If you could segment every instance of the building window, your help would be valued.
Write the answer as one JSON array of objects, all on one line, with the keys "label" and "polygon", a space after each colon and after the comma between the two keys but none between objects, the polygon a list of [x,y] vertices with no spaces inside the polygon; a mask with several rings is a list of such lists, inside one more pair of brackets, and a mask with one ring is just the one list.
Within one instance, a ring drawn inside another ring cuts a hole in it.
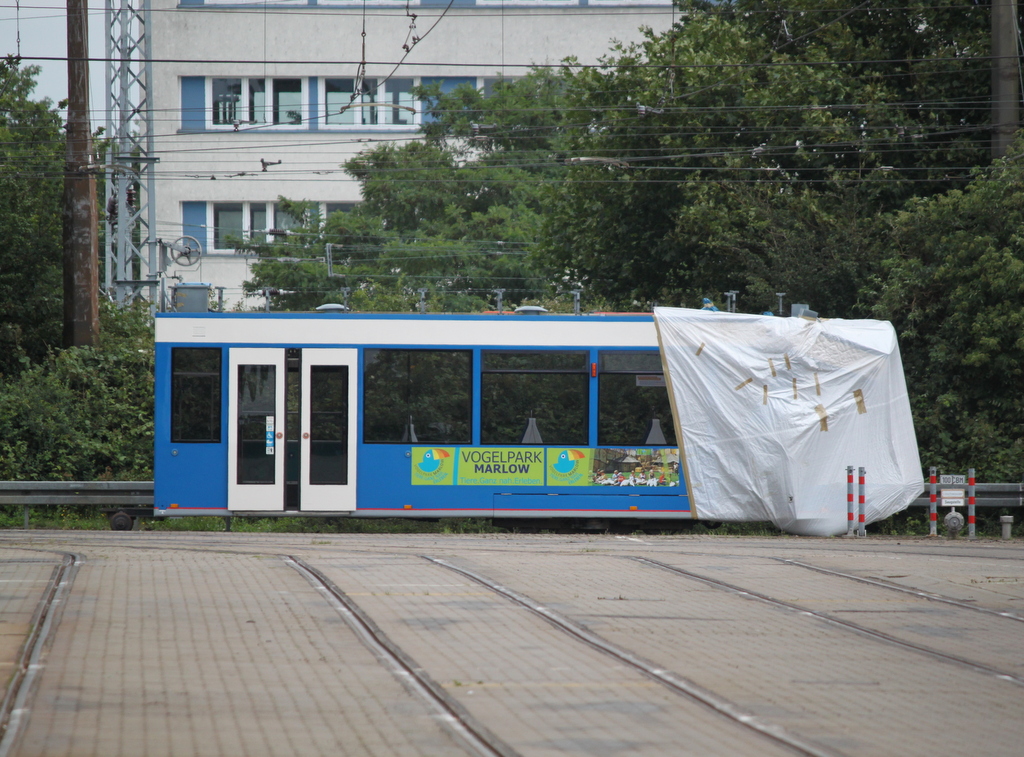
[{"label": "building window", "polygon": [[303,78],[211,78],[210,85],[211,121],[213,126],[238,127],[242,125],[279,125],[294,126],[303,124],[306,110]]},{"label": "building window", "polygon": [[280,203],[266,202],[213,202],[189,201],[182,204],[182,233],[196,238],[201,243],[203,253],[219,253],[234,252],[244,243],[262,244],[275,241],[272,232],[291,230],[303,224],[317,224],[329,214],[337,211],[348,212],[357,204],[340,202],[314,203],[307,213],[298,218],[287,212]]},{"label": "building window", "polygon": [[303,88],[301,79],[270,79],[273,91],[273,124],[278,125],[282,124],[297,125],[302,124],[302,94]]},{"label": "building window", "polygon": [[241,110],[242,106],[242,80],[238,78],[231,79],[212,79],[212,101],[213,107],[212,120],[214,125],[232,125],[242,120]]},{"label": "building window", "polygon": [[301,226],[307,219],[295,216],[284,209],[280,203],[274,203],[274,230],[285,231]]},{"label": "building window", "polygon": [[354,78],[325,78],[324,82],[325,124],[329,126],[356,126],[377,125],[410,126],[416,123],[416,102],[412,96],[413,78],[393,78],[382,81],[376,78],[366,78],[360,81]]},{"label": "building window", "polygon": [[232,249],[243,240],[245,233],[243,203],[213,203],[213,222],[214,232],[213,237],[215,249]]},{"label": "building window", "polygon": [[221,439],[221,350],[217,348],[173,348],[171,359],[172,366],[171,399],[171,443],[219,443]]},{"label": "building window", "polygon": [[325,217],[329,217],[331,214],[339,212],[342,213],[349,213],[353,211],[356,205],[354,202],[327,202],[325,205]]}]

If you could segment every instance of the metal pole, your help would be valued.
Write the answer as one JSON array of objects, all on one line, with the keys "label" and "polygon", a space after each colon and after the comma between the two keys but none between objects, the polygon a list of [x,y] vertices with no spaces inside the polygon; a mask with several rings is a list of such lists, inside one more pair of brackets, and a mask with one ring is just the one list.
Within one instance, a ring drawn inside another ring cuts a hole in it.
[{"label": "metal pole", "polygon": [[98,224],[95,177],[90,171],[92,149],[89,113],[88,38],[87,22],[88,8],[87,0],[67,0],[68,100],[68,114],[66,130],[66,160],[63,203],[63,266],[64,312],[63,342],[65,346],[93,346],[99,334],[98,299]]},{"label": "metal pole", "polygon": [[976,539],[976,512],[975,507],[976,503],[975,494],[975,469],[971,467],[968,471],[968,539]]},{"label": "metal pole", "polygon": [[420,295],[419,305],[419,310],[421,314],[425,314],[427,311],[426,298],[426,294],[428,290],[426,288],[422,288],[417,290]]},{"label": "metal pole", "polygon": [[930,467],[930,478],[929,476],[930,488],[929,519],[929,536],[937,536],[937,467]]},{"label": "metal pole", "polygon": [[858,536],[862,537],[866,536],[865,509],[866,505],[865,486],[865,477],[866,471],[864,467],[858,468],[859,482],[859,495],[858,504],[859,508],[858,523]]},{"label": "metal pole", "polygon": [[507,290],[503,288],[498,289],[492,290],[496,293],[497,299],[497,310],[500,315],[503,311],[503,293]]},{"label": "metal pole", "polygon": [[783,298],[787,292],[776,292],[775,294],[778,298],[779,305],[778,308],[778,314],[781,318],[783,307]]},{"label": "metal pole", "polygon": [[847,494],[848,516],[848,525],[847,536],[854,536],[854,470],[853,466],[847,466]]},{"label": "metal pole", "polygon": [[993,159],[1005,156],[1007,150],[1019,125],[1019,110],[1020,88],[1018,64],[1019,60],[1017,45],[1017,0],[993,0],[991,12],[991,38],[992,62],[991,85],[991,117],[992,131],[991,152]]},{"label": "metal pole", "polygon": [[574,298],[574,314],[578,316],[580,313],[580,298],[582,291],[578,289],[576,290],[570,290]]}]

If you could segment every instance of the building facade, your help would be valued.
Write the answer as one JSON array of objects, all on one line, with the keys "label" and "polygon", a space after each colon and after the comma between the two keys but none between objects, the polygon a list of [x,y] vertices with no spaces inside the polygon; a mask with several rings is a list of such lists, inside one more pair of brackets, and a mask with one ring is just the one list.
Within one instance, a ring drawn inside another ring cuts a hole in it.
[{"label": "building facade", "polygon": [[662,31],[676,20],[671,0],[454,0],[451,4],[432,0],[278,0],[260,3],[227,0],[152,0],[151,49],[154,63],[151,90],[156,151],[155,236],[168,241],[188,236],[197,239],[202,252],[189,266],[172,263],[167,273],[181,282],[204,282],[220,287],[227,307],[239,303],[253,258],[234,251],[230,239],[257,238],[292,224],[277,202],[279,197],[318,203],[322,214],[345,209],[360,200],[359,184],[340,167],[353,155],[384,140],[417,140],[424,113],[411,88],[438,81],[444,92],[466,82],[485,91],[496,78],[521,76],[531,65],[553,65],[572,55],[582,64],[593,64],[610,52],[612,41],[639,41],[643,25]]}]

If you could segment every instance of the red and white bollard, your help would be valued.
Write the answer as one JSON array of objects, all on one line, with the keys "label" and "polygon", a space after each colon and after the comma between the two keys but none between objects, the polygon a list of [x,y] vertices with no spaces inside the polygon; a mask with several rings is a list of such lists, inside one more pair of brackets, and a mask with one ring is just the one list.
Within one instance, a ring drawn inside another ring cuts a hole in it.
[{"label": "red and white bollard", "polygon": [[847,466],[847,494],[848,516],[848,527],[847,536],[853,536],[855,528],[854,513],[854,470],[853,466]]},{"label": "red and white bollard", "polygon": [[865,489],[865,477],[866,471],[864,467],[858,469],[858,479],[859,492],[858,505],[859,509],[858,520],[858,536],[862,537],[866,536],[865,508],[866,504]]},{"label": "red and white bollard", "polygon": [[975,507],[976,503],[975,494],[975,469],[971,467],[968,471],[968,539],[976,539],[976,514]]},{"label": "red and white bollard", "polygon": [[937,536],[937,471],[936,467],[930,467],[930,476],[929,480],[930,486],[929,519],[929,536]]}]

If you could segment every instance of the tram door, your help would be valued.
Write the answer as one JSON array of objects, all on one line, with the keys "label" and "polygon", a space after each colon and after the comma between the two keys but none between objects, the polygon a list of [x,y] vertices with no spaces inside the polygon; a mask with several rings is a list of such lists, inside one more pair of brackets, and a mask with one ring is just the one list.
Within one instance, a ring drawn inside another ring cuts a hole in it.
[{"label": "tram door", "polygon": [[356,433],[356,349],[236,348],[229,352],[229,456],[228,507],[234,511],[349,511],[355,509]]}]

